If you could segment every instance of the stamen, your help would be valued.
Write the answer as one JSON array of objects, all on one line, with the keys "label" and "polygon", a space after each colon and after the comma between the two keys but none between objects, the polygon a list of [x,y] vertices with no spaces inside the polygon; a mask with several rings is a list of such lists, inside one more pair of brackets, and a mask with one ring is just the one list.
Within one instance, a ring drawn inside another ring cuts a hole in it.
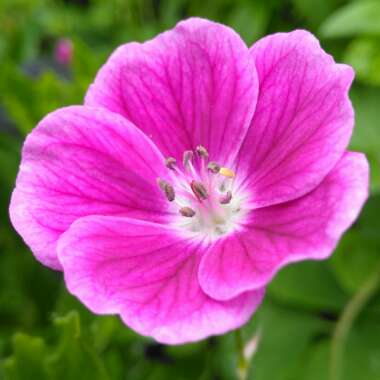
[{"label": "stamen", "polygon": [[213,173],[215,173],[213,174],[219,173],[220,169],[221,168],[219,164],[213,161],[210,161],[207,166],[208,170]]},{"label": "stamen", "polygon": [[194,154],[193,151],[189,150],[187,151],[185,151],[183,155],[183,164],[185,168],[189,168],[190,163],[193,161]]},{"label": "stamen", "polygon": [[167,167],[172,170],[175,168],[176,164],[176,159],[172,157],[168,157],[167,159],[166,157],[165,163],[166,167]]},{"label": "stamen", "polygon": [[219,199],[219,203],[222,204],[228,204],[230,203],[232,199],[232,195],[231,191],[227,191],[227,193],[223,194]]},{"label": "stamen", "polygon": [[198,182],[193,180],[190,185],[193,192],[195,194],[199,201],[204,200],[208,198],[208,193],[206,189],[202,183]]},{"label": "stamen", "polygon": [[220,174],[228,178],[233,178],[235,177],[235,173],[230,169],[223,167],[221,167],[219,171]]},{"label": "stamen", "polygon": [[157,182],[160,188],[164,193],[167,199],[171,202],[175,199],[175,192],[173,187],[167,182],[166,181],[159,178],[158,177]]},{"label": "stamen", "polygon": [[179,211],[182,216],[187,217],[193,217],[195,215],[195,211],[192,208],[188,207],[182,207]]},{"label": "stamen", "polygon": [[218,162],[214,161],[205,147],[201,145],[195,146],[193,150],[188,150],[183,153],[182,161],[170,156],[164,158],[168,173],[157,179],[158,186],[177,214],[175,222],[181,228],[188,230],[190,234],[213,240],[218,239],[223,235],[230,233],[245,215],[243,200],[239,190],[234,182],[235,172],[227,167],[222,167]]},{"label": "stamen", "polygon": [[196,149],[196,150],[200,157],[205,158],[207,159],[209,156],[208,152],[205,147],[201,146],[203,145],[198,145]]}]

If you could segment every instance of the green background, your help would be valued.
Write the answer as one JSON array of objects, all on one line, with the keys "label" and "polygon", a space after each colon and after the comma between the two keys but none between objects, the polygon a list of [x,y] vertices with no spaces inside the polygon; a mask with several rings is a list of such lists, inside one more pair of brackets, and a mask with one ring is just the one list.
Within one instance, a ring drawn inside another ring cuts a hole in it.
[{"label": "green background", "polygon": [[[236,29],[248,44],[269,33],[305,28],[316,34],[325,49],[339,61],[353,65],[357,73],[351,96],[356,112],[356,127],[350,148],[366,152],[371,164],[371,196],[359,220],[343,238],[332,258],[325,262],[306,262],[293,265],[281,271],[270,286],[263,306],[242,331],[247,342],[259,331],[262,339],[251,363],[249,378],[256,380],[380,380],[380,54],[380,1],[308,0],[193,0],[140,0],[76,1],[0,0],[0,379],[13,380],[130,379],[134,380],[187,379],[216,380],[235,379],[237,362],[233,333],[194,344],[172,347],[159,345],[132,332],[115,317],[97,317],[85,310],[65,289],[61,274],[49,270],[38,263],[11,227],[8,218],[8,205],[20,157],[20,147],[25,136],[46,113],[62,106],[81,103],[87,87],[106,58],[118,45],[131,40],[143,41],[172,26],[179,20],[194,15],[205,17],[225,23]],[[53,62],[53,47],[60,37],[71,38],[74,44],[74,58],[70,67],[61,67]]]}]

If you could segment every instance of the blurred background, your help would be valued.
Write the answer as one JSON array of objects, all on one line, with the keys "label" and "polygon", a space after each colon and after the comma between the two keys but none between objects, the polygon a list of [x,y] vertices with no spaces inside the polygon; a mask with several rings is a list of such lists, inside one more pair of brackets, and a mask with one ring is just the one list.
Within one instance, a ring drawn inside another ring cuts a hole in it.
[{"label": "blurred background", "polygon": [[109,54],[120,44],[133,40],[143,41],[174,25],[178,20],[195,15],[205,17],[230,25],[240,33],[248,45],[266,34],[304,27],[317,35],[325,49],[339,61],[352,65],[356,71],[356,79],[350,95],[356,109],[356,128],[350,148],[366,152],[371,164],[371,196],[359,220],[344,237],[332,258],[326,262],[307,262],[293,265],[283,270],[269,287],[266,299],[260,310],[242,331],[247,342],[260,330],[261,340],[252,361],[249,380],[380,380],[380,1],[310,0],[106,0],[0,0],[0,379],[11,380],[117,380],[121,379],[144,380],[189,379],[212,380],[236,379],[237,358],[232,334],[190,345],[167,347],[138,336],[127,328],[115,317],[97,317],[89,313],[65,290],[61,274],[48,270],[36,261],[9,224],[7,209],[20,157],[20,150],[24,137],[46,113],[62,106],[81,103],[88,85]]}]

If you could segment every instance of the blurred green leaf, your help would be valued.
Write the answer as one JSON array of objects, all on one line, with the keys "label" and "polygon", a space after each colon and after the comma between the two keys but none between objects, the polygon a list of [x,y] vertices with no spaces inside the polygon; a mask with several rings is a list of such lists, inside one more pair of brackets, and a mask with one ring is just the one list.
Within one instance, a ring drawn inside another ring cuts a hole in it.
[{"label": "blurred green leaf", "polygon": [[371,186],[371,190],[375,193],[380,190],[380,140],[379,117],[380,89],[361,86],[362,87],[356,86],[350,93],[354,106],[356,117],[356,124],[350,145],[350,149],[365,152],[370,163]]},{"label": "blurred green leaf", "polygon": [[5,361],[3,365],[5,380],[50,380],[46,366],[45,360],[47,352],[47,348],[43,339],[36,337],[31,337],[25,334],[17,333],[13,339],[13,345],[14,355]]},{"label": "blurred green leaf", "polygon": [[350,37],[358,35],[380,35],[380,2],[375,0],[368,1],[357,1],[351,2],[339,9],[328,17],[323,23],[320,28],[320,32],[323,37]]},{"label": "blurred green leaf", "polygon": [[36,337],[31,337],[27,335],[17,333],[13,339],[13,355],[4,362],[4,371],[6,375],[6,380],[75,380],[79,379],[88,380],[110,380],[102,360],[99,356],[90,339],[84,337],[84,333],[81,329],[80,323],[79,314],[75,312],[71,312],[63,317],[56,317],[54,323],[59,331],[59,341],[55,347],[48,347],[42,338]]},{"label": "blurred green leaf", "polygon": [[240,7],[236,7],[229,17],[229,23],[243,38],[249,46],[253,44],[253,42],[263,36],[266,28],[269,21],[269,11],[267,7],[265,7],[263,3],[245,2]]},{"label": "blurred green leaf", "polygon": [[50,357],[48,362],[49,370],[52,374],[52,377],[56,379],[75,380],[79,378],[85,380],[109,380],[109,377],[102,361],[93,347],[83,336],[80,325],[79,314],[76,312],[72,312],[64,317],[57,317],[54,321],[55,325],[61,330],[60,335],[60,342],[56,352]]},{"label": "blurred green leaf", "polygon": [[333,270],[342,286],[350,292],[355,292],[366,280],[374,271],[378,270],[380,263],[380,221],[379,217],[380,213],[380,195],[376,195],[371,197],[365,206],[359,219],[348,233],[344,236],[331,260]]},{"label": "blurred green leaf", "polygon": [[[81,103],[83,95],[79,96],[75,84],[62,80],[51,70],[46,71],[42,73],[35,78],[29,76],[18,68],[9,63],[4,65],[0,74],[0,99],[6,108],[9,115],[15,123],[19,131],[24,135],[30,132],[44,115],[58,108],[68,105]],[[13,91],[7,91],[11,87]]]},{"label": "blurred green leaf", "polygon": [[330,348],[330,341],[326,339],[318,342],[315,345],[311,346],[305,358],[305,366],[304,371],[302,375],[302,380],[330,380],[329,375]]},{"label": "blurred green leaf", "polygon": [[356,72],[357,79],[367,84],[380,86],[380,73],[379,69],[380,65],[380,39],[361,37],[363,38],[358,38],[352,41],[345,52],[344,61],[349,64],[352,65]]},{"label": "blurred green leaf", "polygon": [[303,308],[314,310],[323,310],[333,312],[339,311],[343,306],[347,300],[347,296],[339,286],[331,272],[326,262],[310,261],[295,263],[282,269],[268,288],[268,294],[285,303]]},{"label": "blurred green leaf", "polygon": [[377,320],[375,323],[365,323],[357,324],[355,328],[352,330],[347,343],[344,360],[344,370],[342,378],[346,380],[376,380],[380,379],[380,347],[379,343],[380,339],[380,324]]},{"label": "blurred green leaf", "polygon": [[[379,346],[380,334],[380,324],[375,322],[359,323],[350,333],[344,354],[342,379],[347,380],[378,380],[380,377],[380,350]],[[305,357],[305,371],[300,378],[304,380],[330,380],[329,373],[329,366],[331,358],[330,353],[330,341],[326,339],[311,347],[307,357]]]},{"label": "blurred green leaf", "polygon": [[250,379],[255,380],[265,380],[269,379],[284,380],[295,379],[298,372],[303,368],[304,362],[304,358],[309,347],[316,338],[328,331],[328,323],[315,316],[299,311],[297,312],[293,311],[267,303],[262,309],[257,317],[261,335],[262,337],[257,352],[254,356],[252,362]]},{"label": "blurred green leaf", "polygon": [[322,1],[318,0],[293,0],[294,5],[295,9],[300,16],[305,18],[309,22],[311,26],[316,27],[333,11],[336,6],[337,0],[326,0]]},{"label": "blurred green leaf", "polygon": [[[21,145],[19,139],[7,133],[0,133],[0,165],[2,168],[2,174],[0,178],[1,188],[4,189],[8,187],[8,191],[12,187],[15,177],[17,170],[20,152],[20,147]],[[4,197],[4,193],[0,195]]]}]

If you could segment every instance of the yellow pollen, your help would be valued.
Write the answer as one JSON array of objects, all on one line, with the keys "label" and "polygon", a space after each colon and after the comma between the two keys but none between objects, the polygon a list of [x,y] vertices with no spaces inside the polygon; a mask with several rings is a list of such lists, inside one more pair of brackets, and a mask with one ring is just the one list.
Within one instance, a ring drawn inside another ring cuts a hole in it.
[{"label": "yellow pollen", "polygon": [[219,175],[220,174],[228,178],[233,178],[235,177],[235,173],[232,170],[225,167],[221,167],[219,171]]}]

